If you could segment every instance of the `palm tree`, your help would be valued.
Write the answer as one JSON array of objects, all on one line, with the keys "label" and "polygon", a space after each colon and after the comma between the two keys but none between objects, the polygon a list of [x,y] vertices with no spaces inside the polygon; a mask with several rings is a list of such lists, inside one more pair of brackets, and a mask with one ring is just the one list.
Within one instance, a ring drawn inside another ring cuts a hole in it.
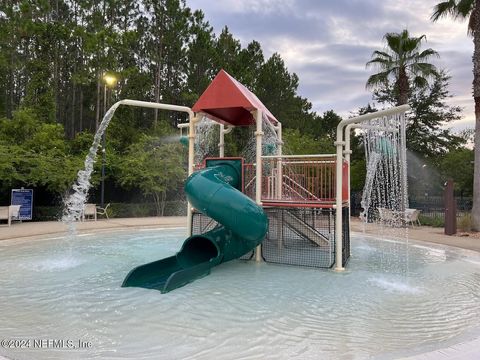
[{"label": "palm tree", "polygon": [[449,16],[455,19],[459,19],[463,20],[468,19],[468,33],[473,36],[474,47],[473,60],[473,94],[475,105],[475,145],[474,178],[472,218],[472,226],[473,230],[480,231],[480,0],[450,0],[439,3],[434,7],[434,11],[431,18],[434,22],[443,17]]},{"label": "palm tree", "polygon": [[412,85],[416,87],[423,87],[428,84],[428,80],[439,75],[435,66],[427,62],[432,56],[438,56],[437,52],[429,48],[420,52],[421,41],[426,40],[425,34],[419,37],[410,37],[408,30],[404,30],[400,33],[389,33],[385,34],[384,39],[387,45],[384,51],[375,50],[372,54],[372,60],[366,63],[367,67],[376,67],[379,72],[370,76],[367,81],[366,86],[368,88],[387,87],[392,78],[394,82],[394,89],[397,95],[397,105],[407,104],[408,100],[409,90]]}]

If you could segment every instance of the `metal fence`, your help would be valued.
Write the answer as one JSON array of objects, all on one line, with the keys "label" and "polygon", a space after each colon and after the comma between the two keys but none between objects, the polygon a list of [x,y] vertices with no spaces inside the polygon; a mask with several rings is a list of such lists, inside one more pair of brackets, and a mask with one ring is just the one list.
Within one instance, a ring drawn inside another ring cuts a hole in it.
[{"label": "metal fence", "polygon": [[[443,196],[409,196],[409,207],[411,208],[420,210],[420,215],[424,217],[435,218],[444,218],[445,214],[445,209]],[[457,208],[457,217],[462,217],[471,212],[473,201],[471,197],[462,197],[458,196],[455,197]],[[351,216],[359,216],[361,209],[361,192],[352,192],[351,197]]]},{"label": "metal fence", "polygon": [[[445,214],[445,209],[444,200],[442,196],[432,196],[428,197],[409,197],[409,207],[417,209],[421,211],[421,215],[432,218],[443,218]],[[471,211],[473,202],[471,198],[461,197],[455,197],[456,204],[457,208],[457,217],[461,217],[467,214]]]}]

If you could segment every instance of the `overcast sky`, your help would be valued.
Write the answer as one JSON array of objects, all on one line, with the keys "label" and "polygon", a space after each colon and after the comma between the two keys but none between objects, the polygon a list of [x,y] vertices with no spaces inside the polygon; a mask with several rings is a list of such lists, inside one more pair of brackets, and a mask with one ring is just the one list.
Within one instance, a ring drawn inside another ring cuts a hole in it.
[{"label": "overcast sky", "polygon": [[463,107],[463,119],[454,124],[456,129],[474,126],[473,100],[471,96],[472,68],[471,60],[473,49],[472,39],[467,36],[467,23],[445,19],[433,24],[430,18],[433,6],[440,0],[230,0],[187,0],[187,5],[193,9],[202,9],[217,35],[226,24],[235,37],[241,40],[243,47],[254,39],[260,42],[267,58],[274,52],[280,53],[290,72],[295,72],[300,78],[299,94],[309,99],[313,104],[314,110],[320,113],[332,109],[344,117],[371,101],[371,93],[365,89],[365,82],[373,70],[366,70],[365,63],[370,59],[372,51],[383,47],[382,38],[386,32],[399,32],[406,27],[413,36],[427,35],[427,43],[422,46],[432,48],[440,52],[440,59],[431,60],[440,68],[445,68],[452,78],[449,89],[453,97],[449,103]]}]

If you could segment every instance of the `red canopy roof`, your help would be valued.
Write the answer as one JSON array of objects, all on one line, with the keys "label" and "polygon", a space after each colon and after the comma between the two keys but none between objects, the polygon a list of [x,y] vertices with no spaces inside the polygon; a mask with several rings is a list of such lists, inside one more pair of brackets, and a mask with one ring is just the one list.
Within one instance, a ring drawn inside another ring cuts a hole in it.
[{"label": "red canopy roof", "polygon": [[255,124],[255,119],[250,112],[257,109],[261,110],[272,123],[276,124],[278,121],[258,98],[243,85],[222,69],[217,75],[192,108],[193,112],[203,112],[213,119],[221,123],[237,126],[245,126]]}]

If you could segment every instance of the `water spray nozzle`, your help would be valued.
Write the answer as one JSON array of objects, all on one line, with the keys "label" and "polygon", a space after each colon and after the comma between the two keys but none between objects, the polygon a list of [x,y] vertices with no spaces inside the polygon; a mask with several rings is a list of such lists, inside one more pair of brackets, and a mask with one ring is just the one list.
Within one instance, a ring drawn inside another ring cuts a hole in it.
[{"label": "water spray nozzle", "polygon": [[186,148],[188,148],[189,144],[189,138],[186,136],[181,136],[179,140],[180,144],[181,144]]}]

